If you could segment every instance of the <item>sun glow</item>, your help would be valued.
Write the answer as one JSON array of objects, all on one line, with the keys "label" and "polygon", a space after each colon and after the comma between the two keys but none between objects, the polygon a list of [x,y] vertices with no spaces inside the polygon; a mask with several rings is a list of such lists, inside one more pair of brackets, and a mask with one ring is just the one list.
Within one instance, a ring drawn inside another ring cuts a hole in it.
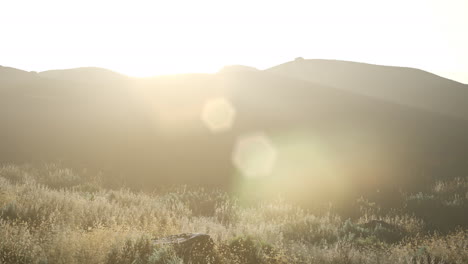
[{"label": "sun glow", "polygon": [[145,0],[127,1],[94,0],[68,1],[48,0],[42,1],[20,0],[2,2],[0,10],[0,25],[2,33],[0,55],[2,65],[37,71],[90,66],[103,67],[132,76],[138,77],[191,72],[213,73],[225,65],[240,64],[264,69],[297,57],[349,60],[388,65],[415,67],[467,82],[468,38],[466,34],[468,1],[389,1],[385,2],[368,0],[350,1],[333,0],[329,1],[250,1],[244,0],[233,2],[208,0],[198,1],[149,1]]}]

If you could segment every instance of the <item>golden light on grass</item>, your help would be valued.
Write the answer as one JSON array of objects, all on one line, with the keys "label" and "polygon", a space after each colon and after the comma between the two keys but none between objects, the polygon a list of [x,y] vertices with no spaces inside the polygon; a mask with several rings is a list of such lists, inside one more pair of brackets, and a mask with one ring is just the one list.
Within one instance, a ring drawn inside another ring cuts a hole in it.
[{"label": "golden light on grass", "polygon": [[235,166],[245,177],[252,178],[261,178],[269,175],[273,169],[277,159],[277,152],[270,139],[264,133],[254,133],[256,134],[247,135],[239,138],[236,144],[233,154],[233,162]]},{"label": "golden light on grass", "polygon": [[210,99],[206,102],[202,110],[201,119],[206,126],[211,132],[216,133],[223,132],[231,129],[235,119],[236,111],[232,104],[228,100],[223,97]]}]

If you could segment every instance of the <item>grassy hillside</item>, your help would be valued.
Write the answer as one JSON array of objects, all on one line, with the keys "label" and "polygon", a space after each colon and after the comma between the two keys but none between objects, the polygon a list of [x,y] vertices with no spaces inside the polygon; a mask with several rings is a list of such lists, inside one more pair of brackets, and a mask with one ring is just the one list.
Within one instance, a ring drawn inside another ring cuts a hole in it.
[{"label": "grassy hillside", "polygon": [[[270,71],[261,71],[235,66],[213,74],[191,74],[140,79],[130,78],[102,69],[86,68],[38,73],[0,67],[0,230],[0,264],[21,263],[182,263],[176,249],[152,245],[152,239],[175,234],[200,232],[209,234],[217,246],[210,256],[210,263],[467,263],[468,259],[468,121],[420,107],[358,92],[281,75]],[[411,78],[393,78],[400,83],[420,77],[420,72],[409,71]],[[34,164],[20,166],[3,164]]]},{"label": "grassy hillside", "polygon": [[[468,173],[468,122],[454,118],[322,85],[280,76],[264,71],[228,71],[215,74],[192,74],[142,79],[129,79],[106,82],[107,71],[99,82],[90,77],[84,82],[45,78],[38,74],[16,71],[21,77],[10,82],[0,77],[0,122],[5,129],[0,129],[0,161],[18,163],[63,161],[69,167],[101,170],[116,177],[125,177],[135,186],[152,188],[159,184],[201,184],[231,189],[234,182],[242,179],[240,170],[233,163],[233,153],[239,140],[252,134],[261,133],[270,140],[278,155],[277,164],[268,178],[283,177],[283,181],[297,183],[292,189],[321,183],[321,175],[329,174],[349,183],[349,192],[361,193],[363,188],[372,192],[385,186],[417,188],[428,179],[461,177]],[[207,103],[220,98],[229,102],[235,113],[232,124],[226,131],[211,132],[201,117]],[[87,68],[85,73],[100,74],[101,70]],[[83,69],[65,71],[66,74],[81,74]]]},{"label": "grassy hillside", "polygon": [[[465,177],[448,181],[428,182],[424,193],[399,193],[399,204],[392,207],[382,206],[377,196],[370,200],[366,197],[350,202],[349,206],[358,213],[355,218],[347,218],[336,213],[333,204],[325,204],[324,209],[313,211],[301,209],[280,199],[251,201],[247,203],[235,195],[229,195],[221,191],[182,187],[144,192],[128,189],[121,183],[106,182],[100,175],[86,171],[78,172],[51,164],[36,167],[8,165],[0,167],[0,264],[31,263],[183,263],[170,247],[152,246],[151,239],[187,232],[200,232],[209,234],[216,244],[213,263],[385,263],[468,263],[468,182]],[[378,220],[385,224],[372,225]]]}]

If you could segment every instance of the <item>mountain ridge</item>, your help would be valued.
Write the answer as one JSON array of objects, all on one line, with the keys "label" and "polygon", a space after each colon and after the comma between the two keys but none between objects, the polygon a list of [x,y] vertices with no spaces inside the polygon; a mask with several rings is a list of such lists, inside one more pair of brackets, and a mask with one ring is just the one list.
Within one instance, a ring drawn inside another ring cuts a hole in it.
[{"label": "mountain ridge", "polygon": [[[0,130],[0,162],[30,162],[34,160],[49,161],[62,160],[92,168],[109,168],[110,174],[130,176],[135,184],[158,183],[207,183],[224,186],[229,185],[240,173],[231,161],[238,139],[255,132],[261,132],[269,137],[281,153],[279,164],[298,164],[299,170],[280,172],[295,181],[314,183],[308,176],[322,174],[333,177],[332,170],[356,188],[376,189],[378,184],[394,185],[398,183],[413,182],[407,186],[415,186],[426,177],[465,175],[468,171],[468,122],[463,119],[358,93],[338,87],[286,76],[269,71],[236,71],[213,74],[194,74],[136,79],[131,82],[78,82],[37,77],[31,82],[3,83],[0,75],[0,123],[9,129]],[[207,103],[220,98],[232,107],[236,117],[229,130],[222,133],[213,133],[200,118]],[[330,171],[315,167],[315,158],[325,165]]]},{"label": "mountain ridge", "polygon": [[381,67],[393,68],[398,69],[402,69],[418,71],[432,75],[450,81],[458,83],[463,85],[467,85],[468,87],[468,83],[464,83],[447,77],[442,76],[426,70],[419,68],[407,66],[388,65],[382,64],[365,62],[335,59],[302,59],[304,58],[298,59],[296,58],[295,60],[286,62],[273,66],[267,68],[262,71],[268,71],[274,68],[287,64],[304,61],[307,62],[321,62],[342,63],[346,63],[359,65],[363,65]]},{"label": "mountain ridge", "polygon": [[355,62],[332,60],[297,60],[284,63],[265,70],[265,71],[303,80],[330,86],[337,88],[394,102],[411,106],[415,106],[424,109],[458,117],[468,120],[468,85],[451,80],[420,69],[404,67],[385,66]]}]

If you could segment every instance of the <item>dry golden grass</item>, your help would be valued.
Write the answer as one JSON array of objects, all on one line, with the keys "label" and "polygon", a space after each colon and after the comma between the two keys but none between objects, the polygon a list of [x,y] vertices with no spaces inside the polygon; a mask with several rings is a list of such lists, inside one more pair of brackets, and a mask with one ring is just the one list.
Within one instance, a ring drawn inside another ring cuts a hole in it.
[{"label": "dry golden grass", "polygon": [[[431,204],[438,205],[436,214],[447,211],[466,218],[468,182],[464,179],[435,183],[428,193],[405,195],[405,204],[400,208],[383,213],[373,209],[379,206],[362,199],[358,202],[361,206],[361,217],[352,220],[344,219],[331,211],[317,215],[283,201],[265,201],[250,205],[242,205],[234,198],[220,191],[182,188],[171,191],[152,193],[137,192],[126,189],[104,189],[98,179],[77,174],[73,171],[50,165],[40,168],[8,165],[0,168],[0,263],[50,263],[183,263],[170,248],[156,247],[151,244],[151,239],[179,233],[192,232],[208,233],[216,243],[216,256],[211,260],[216,263],[402,263],[468,263],[468,231],[466,225],[454,225],[449,218],[445,224],[438,217],[433,223],[426,211]],[[383,227],[365,228],[361,225],[371,220],[379,220],[391,224],[396,230],[390,230]],[[442,224],[454,227],[449,230],[437,227]]]}]

